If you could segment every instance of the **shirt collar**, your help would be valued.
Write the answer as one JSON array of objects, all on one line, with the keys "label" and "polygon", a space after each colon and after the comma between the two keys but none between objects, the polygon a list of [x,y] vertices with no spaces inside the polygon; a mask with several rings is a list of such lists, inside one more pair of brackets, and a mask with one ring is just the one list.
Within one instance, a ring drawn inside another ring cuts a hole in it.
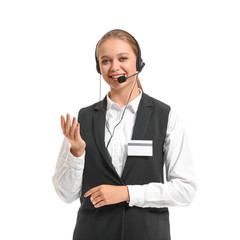
[{"label": "shirt collar", "polygon": [[[140,94],[134,99],[130,102],[129,102],[127,107],[132,113],[136,113],[136,112],[138,108],[138,106],[142,96],[142,91],[139,87],[138,89],[140,90]],[[110,109],[120,110],[124,110],[124,109],[126,105],[121,108],[118,103],[117,103],[113,101],[109,98],[109,93],[108,91],[107,98],[107,112]]]}]

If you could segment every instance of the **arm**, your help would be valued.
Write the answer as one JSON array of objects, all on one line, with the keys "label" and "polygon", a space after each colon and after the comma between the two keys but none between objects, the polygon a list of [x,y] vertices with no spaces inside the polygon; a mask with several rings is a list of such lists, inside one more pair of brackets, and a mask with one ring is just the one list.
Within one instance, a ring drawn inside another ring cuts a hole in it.
[{"label": "arm", "polygon": [[129,206],[148,207],[155,207],[157,208],[175,206],[187,206],[192,202],[196,192],[196,181],[192,157],[188,144],[188,137],[181,119],[170,110],[166,136],[164,146],[164,158],[166,170],[166,180],[165,184],[154,182],[148,184],[140,185],[128,185],[128,187],[130,198]]},{"label": "arm", "polygon": [[79,197],[81,193],[82,183],[82,176],[84,167],[85,155],[85,150],[83,154],[83,155],[79,157],[75,157],[70,151],[71,146],[67,139],[64,136],[64,138],[59,154],[56,166],[54,175],[52,179],[53,184],[58,195],[64,202],[69,203],[73,202],[75,200]]},{"label": "arm", "polygon": [[76,152],[71,150],[71,145],[67,138],[64,137],[57,161],[54,175],[52,179],[53,184],[58,195],[64,202],[70,203],[77,199],[81,195],[82,181],[82,177],[84,168],[85,156],[85,150],[77,153],[75,157],[74,155]]}]

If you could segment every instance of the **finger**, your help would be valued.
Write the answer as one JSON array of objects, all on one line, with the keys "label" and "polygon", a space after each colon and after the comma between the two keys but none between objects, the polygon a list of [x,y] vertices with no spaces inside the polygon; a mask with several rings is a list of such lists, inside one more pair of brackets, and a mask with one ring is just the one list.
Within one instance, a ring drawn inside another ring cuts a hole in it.
[{"label": "finger", "polygon": [[71,125],[69,134],[72,139],[74,137],[74,133],[76,128],[76,117],[73,117],[72,126]]},{"label": "finger", "polygon": [[92,194],[90,199],[91,201],[94,205],[98,203],[99,203],[99,202],[104,200],[104,197],[102,195],[98,195],[94,197],[94,194]]},{"label": "finger", "polygon": [[101,196],[99,196],[91,200],[93,205],[95,205],[102,201],[104,201],[103,197]]},{"label": "finger", "polygon": [[96,208],[98,208],[106,205],[107,204],[103,201],[101,201],[93,206]]},{"label": "finger", "polygon": [[90,194],[91,196],[91,190],[87,191],[84,195],[85,198],[89,196]]},{"label": "finger", "polygon": [[70,124],[70,114],[67,114],[66,119],[66,124],[65,131],[67,136],[69,136]]},{"label": "finger", "polygon": [[65,135],[65,120],[64,116],[61,115],[61,126],[63,134]]},{"label": "finger", "polygon": [[84,197],[87,197],[92,194],[96,191],[97,191],[98,187],[95,187],[91,189],[84,194]]},{"label": "finger", "polygon": [[77,123],[77,126],[74,133],[74,138],[76,139],[81,138],[80,133],[80,125],[81,124]]}]

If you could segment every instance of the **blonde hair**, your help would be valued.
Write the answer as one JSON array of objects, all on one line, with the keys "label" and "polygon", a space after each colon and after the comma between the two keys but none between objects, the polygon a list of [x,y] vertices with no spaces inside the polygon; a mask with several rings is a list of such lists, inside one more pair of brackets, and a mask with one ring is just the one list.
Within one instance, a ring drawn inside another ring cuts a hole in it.
[{"label": "blonde hair", "polygon": [[[111,38],[120,39],[126,42],[130,45],[134,52],[137,58],[139,55],[139,50],[135,39],[127,32],[123,30],[119,29],[115,29],[108,32],[104,35],[103,36],[99,41],[97,45],[96,52],[96,57],[98,60],[98,50],[102,43]],[[140,89],[143,90],[142,87],[141,83],[139,79],[139,77],[137,80],[137,84]]]}]

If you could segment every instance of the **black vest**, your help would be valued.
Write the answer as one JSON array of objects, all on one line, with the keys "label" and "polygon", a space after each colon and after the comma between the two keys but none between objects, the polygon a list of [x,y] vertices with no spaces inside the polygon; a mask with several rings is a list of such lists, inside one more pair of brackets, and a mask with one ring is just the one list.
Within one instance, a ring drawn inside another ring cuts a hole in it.
[{"label": "black vest", "polygon": [[143,208],[134,206],[130,207],[127,202],[122,202],[117,204],[107,205],[95,209],[90,199],[91,195],[85,199],[83,195],[92,188],[103,184],[120,186],[127,185],[138,185],[147,184],[151,182],[159,182],[163,183],[164,179],[163,170],[163,147],[167,126],[170,107],[164,103],[147,95],[143,92],[138,109],[132,137],[133,140],[153,140],[153,156],[128,156],[126,162],[121,178],[117,173],[112,163],[111,158],[105,146],[104,138],[105,130],[105,119],[107,103],[107,96],[101,101],[85,108],[80,109],[78,116],[78,121],[80,125],[81,136],[86,143],[85,165],[83,174],[82,193],[80,197],[81,205],[78,212],[77,220],[73,236],[73,240],[170,240],[170,234],[169,215],[168,208]]}]

